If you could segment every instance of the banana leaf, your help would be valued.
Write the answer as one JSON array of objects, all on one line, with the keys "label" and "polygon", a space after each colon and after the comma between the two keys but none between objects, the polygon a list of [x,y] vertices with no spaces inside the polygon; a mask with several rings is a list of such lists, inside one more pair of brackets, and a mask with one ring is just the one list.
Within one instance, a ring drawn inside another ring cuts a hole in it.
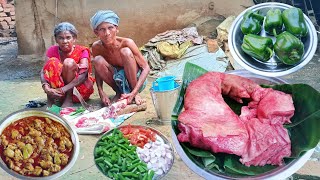
[{"label": "banana leaf", "polygon": [[[289,163],[303,155],[307,151],[316,147],[320,139],[320,131],[318,130],[320,126],[320,93],[309,85],[303,84],[282,84],[278,85],[262,85],[263,87],[275,89],[292,95],[295,108],[295,114],[291,119],[292,123],[285,126],[287,128],[291,141],[291,147],[292,153],[291,157],[285,159],[285,163]],[[222,174],[234,177],[240,177],[253,176],[268,172],[278,167],[269,165],[257,167],[253,166],[247,167],[239,162],[239,156],[220,153],[212,153],[208,151],[192,147],[187,143],[180,143],[184,151],[191,160],[200,167],[208,171]],[[191,63],[186,63],[180,93],[172,113],[172,128],[177,136],[180,132],[178,128],[177,129],[178,122],[177,118],[183,109],[185,92],[187,87],[191,81],[206,73],[207,71],[200,67]],[[228,97],[224,97],[226,102],[235,113],[239,115],[241,107],[248,104],[246,103],[240,104]]]}]

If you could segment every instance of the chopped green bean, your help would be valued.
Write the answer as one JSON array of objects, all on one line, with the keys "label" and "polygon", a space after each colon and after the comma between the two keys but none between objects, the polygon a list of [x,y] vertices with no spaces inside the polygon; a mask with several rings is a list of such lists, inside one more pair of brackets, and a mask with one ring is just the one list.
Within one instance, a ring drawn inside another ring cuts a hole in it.
[{"label": "chopped green bean", "polygon": [[103,170],[104,168],[104,164],[102,163],[97,163],[100,169]]},{"label": "chopped green bean", "polygon": [[140,159],[138,158],[132,161],[133,164],[140,162]]},{"label": "chopped green bean", "polygon": [[115,168],[117,167],[111,169],[108,171],[115,172],[119,172],[119,168]]},{"label": "chopped green bean", "polygon": [[125,141],[124,139],[120,139],[118,142],[119,144],[118,145],[126,142]]},{"label": "chopped green bean", "polygon": [[125,180],[125,179],[122,174],[118,174],[118,179],[121,180]]},{"label": "chopped green bean", "polygon": [[103,155],[106,155],[111,154],[105,149],[100,150],[105,154]]},{"label": "chopped green bean", "polygon": [[128,167],[129,172],[130,171],[138,166],[140,163],[134,163],[136,164],[132,164],[132,165]]},{"label": "chopped green bean", "polygon": [[124,150],[127,150],[128,148],[129,147],[125,147],[127,146],[120,144],[116,144]]},{"label": "chopped green bean", "polygon": [[132,172],[122,172],[121,174],[124,176],[129,177],[133,177],[138,178],[138,175]]},{"label": "chopped green bean", "polygon": [[113,177],[113,173],[110,171],[107,172],[107,173],[109,177]]},{"label": "chopped green bean", "polygon": [[120,156],[119,155],[117,163],[120,167],[122,164],[123,159],[122,161],[123,158]]},{"label": "chopped green bean", "polygon": [[126,165],[127,167],[126,160],[127,159],[123,159],[122,164],[121,170],[124,171],[126,170]]},{"label": "chopped green bean", "polygon": [[114,152],[111,156],[111,162],[114,163],[116,162],[114,161],[117,161],[116,153],[115,155]]},{"label": "chopped green bean", "polygon": [[151,180],[152,180],[153,177],[155,172],[152,170],[151,169],[148,173],[148,178],[146,179]]},{"label": "chopped green bean", "polygon": [[104,161],[108,166],[109,168],[110,166],[110,168],[114,166],[107,160],[105,158]]},{"label": "chopped green bean", "polygon": [[137,167],[138,169],[141,173],[147,171],[142,167],[144,166],[138,165]]},{"label": "chopped green bean", "polygon": [[136,151],[136,146],[131,146],[129,140],[124,137],[121,131],[114,129],[111,134],[106,135],[101,138],[97,144],[94,153],[95,162],[99,168],[104,174],[110,178],[117,179],[141,179],[146,178],[150,176],[146,164],[140,160]]},{"label": "chopped green bean", "polygon": [[103,162],[104,158],[103,156],[98,157],[100,158],[95,159],[96,163],[98,163]]}]

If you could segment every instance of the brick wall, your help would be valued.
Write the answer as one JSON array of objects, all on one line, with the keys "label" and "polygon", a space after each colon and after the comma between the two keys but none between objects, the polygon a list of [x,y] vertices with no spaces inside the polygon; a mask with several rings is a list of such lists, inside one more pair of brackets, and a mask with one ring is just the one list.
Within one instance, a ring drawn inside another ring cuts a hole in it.
[{"label": "brick wall", "polygon": [[0,5],[0,37],[16,36],[15,35],[15,9],[13,1],[9,2],[2,1]]}]

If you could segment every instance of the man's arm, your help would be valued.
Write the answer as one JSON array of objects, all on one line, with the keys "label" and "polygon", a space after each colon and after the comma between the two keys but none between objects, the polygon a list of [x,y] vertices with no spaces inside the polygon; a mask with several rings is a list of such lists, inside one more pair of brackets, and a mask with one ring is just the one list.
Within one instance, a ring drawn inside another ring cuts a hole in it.
[{"label": "man's arm", "polygon": [[138,65],[141,70],[142,68],[142,70],[136,85],[133,89],[131,93],[135,95],[137,95],[139,90],[145,81],[147,77],[149,72],[150,72],[150,68],[147,62],[144,58],[134,41],[130,39],[128,39],[127,42],[127,46],[129,47],[133,54]]},{"label": "man's arm", "polygon": [[[103,81],[97,73],[95,73],[95,77],[98,91],[100,97],[101,99],[101,93],[103,93]],[[92,50],[93,58],[97,58],[95,57],[101,55],[101,52],[100,51],[97,43],[99,42],[97,41],[95,42],[94,42],[92,46]]]}]

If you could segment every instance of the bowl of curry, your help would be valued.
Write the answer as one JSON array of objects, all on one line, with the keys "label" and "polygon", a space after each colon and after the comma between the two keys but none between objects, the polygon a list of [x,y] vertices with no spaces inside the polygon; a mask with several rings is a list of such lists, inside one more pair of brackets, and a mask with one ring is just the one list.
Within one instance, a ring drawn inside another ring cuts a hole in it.
[{"label": "bowl of curry", "polygon": [[66,173],[74,164],[79,153],[79,140],[77,134],[65,120],[58,116],[47,111],[35,110],[21,110],[11,114],[1,121],[0,128],[0,167],[9,174],[19,179],[54,179],[59,177]]}]

